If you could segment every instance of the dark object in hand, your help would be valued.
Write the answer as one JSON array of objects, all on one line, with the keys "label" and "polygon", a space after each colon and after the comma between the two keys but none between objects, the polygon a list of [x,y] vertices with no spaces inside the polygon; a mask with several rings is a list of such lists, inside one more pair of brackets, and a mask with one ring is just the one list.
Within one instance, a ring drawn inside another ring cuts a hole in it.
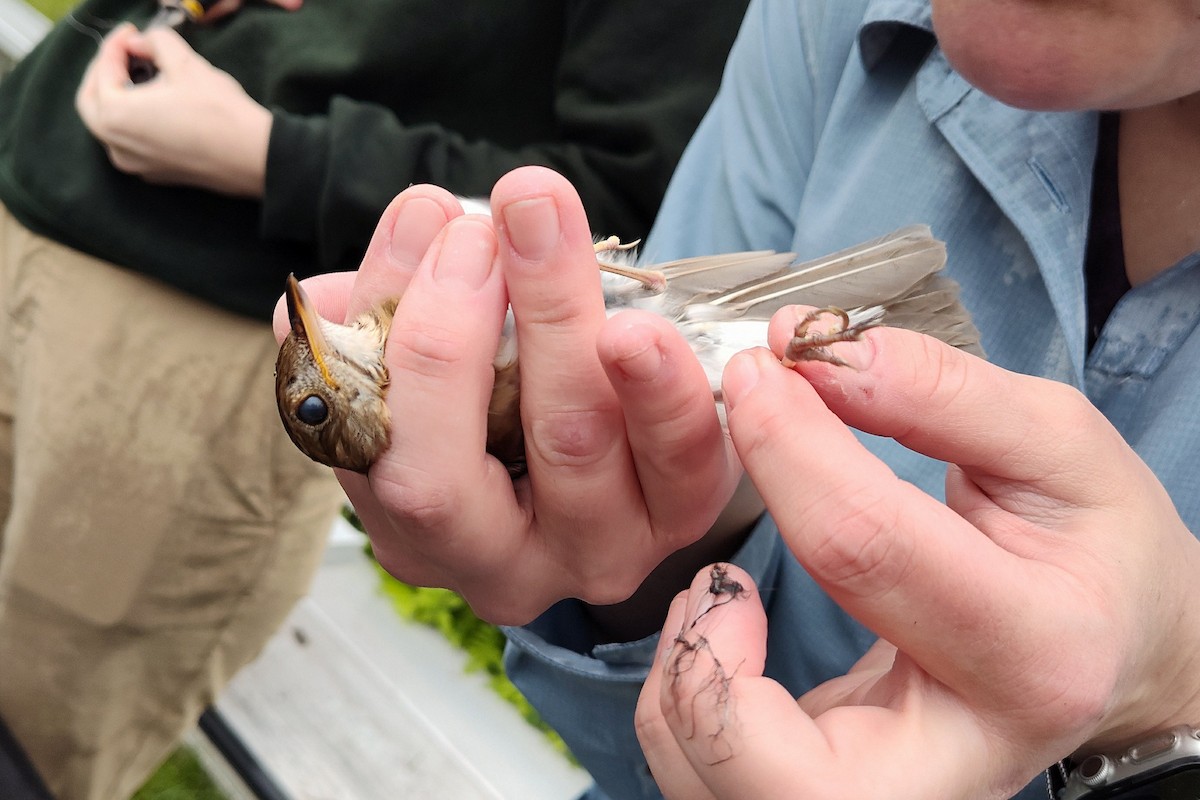
[{"label": "dark object in hand", "polygon": [[[166,0],[143,30],[150,30],[154,28],[165,27],[181,30],[188,24],[196,22],[220,0]],[[131,83],[140,84],[153,78],[158,72],[157,67],[150,60],[131,55],[128,67]]]}]

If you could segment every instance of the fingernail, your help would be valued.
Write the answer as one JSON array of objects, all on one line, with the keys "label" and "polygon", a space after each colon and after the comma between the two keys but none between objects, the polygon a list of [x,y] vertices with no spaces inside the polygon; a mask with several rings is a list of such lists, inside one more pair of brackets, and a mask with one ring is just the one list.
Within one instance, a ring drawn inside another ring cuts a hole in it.
[{"label": "fingernail", "polygon": [[727,365],[724,371],[722,381],[722,393],[727,411],[731,410],[737,404],[753,389],[760,379],[760,368],[757,360],[752,352],[744,352],[736,355]]},{"label": "fingernail", "polygon": [[458,218],[450,224],[433,268],[433,277],[436,282],[443,285],[460,284],[474,291],[481,288],[491,272],[495,253],[495,241],[485,223],[467,218]]},{"label": "fingernail", "polygon": [[521,258],[531,261],[543,260],[557,244],[560,238],[559,216],[557,206],[552,197],[537,197],[530,199],[513,202],[504,207],[502,214],[509,240],[513,248]]},{"label": "fingernail", "polygon": [[430,246],[447,221],[447,217],[441,206],[433,200],[422,197],[414,197],[403,202],[394,221],[391,244],[391,256],[402,266],[413,269],[418,266]]},{"label": "fingernail", "polygon": [[659,376],[664,360],[655,329],[649,325],[635,323],[628,326],[614,338],[613,349],[617,359],[615,365],[622,375],[630,381],[644,383],[651,382]]}]

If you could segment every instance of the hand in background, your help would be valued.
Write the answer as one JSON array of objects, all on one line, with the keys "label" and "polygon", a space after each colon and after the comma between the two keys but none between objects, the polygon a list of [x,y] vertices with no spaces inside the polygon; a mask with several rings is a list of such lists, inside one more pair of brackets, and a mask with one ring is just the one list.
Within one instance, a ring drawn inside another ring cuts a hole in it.
[{"label": "hand in background", "polygon": [[[1200,629],[1193,588],[1200,565],[1200,545],[1185,527],[1155,476],[1084,396],[1064,385],[1011,373],[904,330],[879,329],[836,351],[858,370],[803,362],[794,374],[766,349],[738,355],[724,373],[730,429],[737,450],[795,556],[837,602],[882,638],[847,675],[827,682],[796,700],[763,673],[767,622],[758,594],[746,573],[729,566],[721,582],[707,569],[674,601],[638,712],[639,736],[656,778],[669,798],[740,797],[1008,798],[1052,762],[1076,750],[1116,745],[1175,724],[1200,720],[1200,681],[1194,665]],[[913,449],[951,463],[944,506],[901,480],[858,443],[846,426],[895,439]],[[771,347],[780,354],[796,318],[785,309],[772,322]]]},{"label": "hand in background", "polygon": [[[201,17],[200,23],[205,24],[213,22],[236,12],[245,4],[244,0],[220,0]],[[304,0],[266,0],[271,4],[288,11],[295,11],[302,6]]]},{"label": "hand in background", "polygon": [[[628,314],[607,322],[590,231],[579,198],[566,179],[544,168],[523,168],[500,179],[491,196],[493,218],[462,215],[458,202],[444,190],[418,185],[402,193],[384,214],[354,284],[334,276],[304,284],[324,315],[334,319],[402,294],[385,353],[391,379],[387,399],[393,420],[391,444],[366,476],[339,472],[339,478],[369,532],[376,555],[387,570],[406,582],[455,588],[485,619],[522,624],[565,596],[602,604],[625,600],[666,556],[703,537],[731,496],[741,471],[718,419],[704,372],[681,336],[666,322],[651,314]],[[519,346],[528,475],[514,482],[501,463],[484,451],[487,410],[500,331],[509,301],[514,309]],[[277,336],[287,330],[277,309]]]},{"label": "hand in background", "polygon": [[[84,123],[105,148],[112,163],[118,169],[157,184],[193,186],[230,195],[262,197],[267,153],[272,119],[270,112],[250,98],[235,80],[203,59],[172,29],[156,29],[142,34],[130,25],[123,25],[107,36],[84,75],[76,97],[76,106]],[[159,74],[140,86],[131,84],[128,67],[131,55],[154,62]]]}]

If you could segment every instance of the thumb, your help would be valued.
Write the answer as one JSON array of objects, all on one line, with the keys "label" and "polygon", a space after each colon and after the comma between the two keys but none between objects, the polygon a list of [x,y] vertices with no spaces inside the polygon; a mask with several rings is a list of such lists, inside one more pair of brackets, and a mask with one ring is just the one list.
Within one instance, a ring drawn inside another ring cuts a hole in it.
[{"label": "thumb", "polygon": [[143,32],[130,40],[130,50],[136,54],[153,62],[160,71],[167,75],[178,72],[189,64],[201,59],[179,33],[170,28],[155,28]]},{"label": "thumb", "polygon": [[[315,303],[318,315],[327,320],[341,320],[345,318],[347,303],[355,278],[355,272],[336,272],[313,276],[302,281],[302,287],[306,293]],[[285,300],[282,295],[277,301],[272,318],[273,331],[278,342],[282,343],[291,329]]]},{"label": "thumb", "polygon": [[128,60],[130,54],[136,52],[133,42],[141,36],[132,24],[124,23],[115,28],[104,39],[90,65],[81,85],[80,95],[95,94],[102,87],[116,86],[124,88],[129,79]]},{"label": "thumb", "polygon": [[[656,660],[641,694],[637,712],[637,733],[654,776],[667,798],[795,797],[789,778],[797,756],[819,732],[784,686],[764,676],[767,623],[762,601],[748,573],[730,564],[715,564],[697,574],[689,590],[674,601],[666,621]],[[788,742],[786,747],[763,746]]]},{"label": "thumb", "polygon": [[[801,704],[780,684],[764,675],[767,622],[760,595],[747,573],[732,565],[717,564],[701,572],[672,605],[655,660],[639,700],[636,719],[638,735],[654,777],[666,797],[696,800],[754,797],[764,799],[871,797],[918,798],[984,796],[974,769],[960,766],[980,764],[983,745],[976,719],[948,692],[887,643],[879,643],[848,676],[834,682],[818,696],[811,691]],[[911,768],[925,757],[939,768],[915,772]]]}]

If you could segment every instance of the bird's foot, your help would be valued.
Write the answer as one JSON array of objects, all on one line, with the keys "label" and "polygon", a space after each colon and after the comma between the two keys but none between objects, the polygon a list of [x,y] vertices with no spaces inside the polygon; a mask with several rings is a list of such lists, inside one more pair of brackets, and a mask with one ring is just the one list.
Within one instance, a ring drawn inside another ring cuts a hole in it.
[{"label": "bird's foot", "polygon": [[629,251],[637,247],[641,240],[636,240],[629,243],[622,243],[619,237],[611,236],[593,244],[599,268],[603,271],[618,275],[638,282],[649,294],[658,294],[665,291],[667,283],[665,275],[661,271],[608,262],[600,259],[600,254],[605,253]]},{"label": "bird's foot", "polygon": [[[796,324],[793,337],[786,347],[783,361],[784,365],[790,367],[801,361],[821,361],[838,366],[849,366],[849,364],[831,352],[829,346],[836,343],[860,340],[865,331],[879,324],[875,319],[852,325],[848,313],[840,308],[827,307],[813,310]],[[821,331],[809,331],[810,327],[818,320],[827,316],[835,316],[841,325],[837,329]]]},{"label": "bird's foot", "polygon": [[599,241],[594,244],[594,252],[598,255],[605,252],[626,251],[636,248],[640,243],[640,239],[627,243],[622,243],[620,237],[613,235]]}]

